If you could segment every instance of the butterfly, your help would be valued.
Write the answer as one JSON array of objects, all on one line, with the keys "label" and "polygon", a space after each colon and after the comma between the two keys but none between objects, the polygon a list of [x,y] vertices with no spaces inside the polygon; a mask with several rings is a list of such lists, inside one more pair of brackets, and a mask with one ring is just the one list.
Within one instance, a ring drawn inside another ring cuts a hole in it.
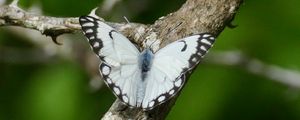
[{"label": "butterfly", "polygon": [[179,92],[186,80],[185,74],[195,67],[212,46],[215,40],[214,36],[208,33],[203,33],[189,36],[178,40],[162,48],[154,53],[149,47],[141,51],[123,35],[108,25],[96,18],[91,16],[81,16],[79,20],[82,30],[88,41],[92,49],[101,60],[102,61],[99,66],[99,70],[106,84],[111,90],[117,98],[127,105],[131,107],[141,108],[146,111],[151,109],[167,101]]}]

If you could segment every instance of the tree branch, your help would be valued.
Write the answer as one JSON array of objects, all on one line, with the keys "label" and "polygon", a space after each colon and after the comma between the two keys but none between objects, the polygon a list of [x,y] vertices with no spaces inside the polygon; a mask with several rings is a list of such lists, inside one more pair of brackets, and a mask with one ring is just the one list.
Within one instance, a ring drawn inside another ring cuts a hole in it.
[{"label": "tree branch", "polygon": [[[242,1],[240,0],[188,0],[179,10],[164,17],[159,18],[154,24],[149,26],[142,32],[136,34],[139,34],[145,36],[146,40],[141,46],[145,46],[145,44],[149,43],[153,43],[155,40],[161,43],[154,45],[154,50],[157,50],[162,47],[174,41],[189,35],[192,34],[207,32],[215,34],[216,36],[225,28],[227,24],[231,22]],[[139,110],[128,108],[125,106],[118,100],[115,101],[108,112],[104,115],[103,120],[112,119],[154,119],[156,120],[165,119],[171,108],[174,104],[179,94],[173,98],[169,101],[157,107],[150,111],[146,112]],[[138,38],[144,38],[140,37]]]},{"label": "tree branch", "polygon": [[[232,20],[240,5],[243,0],[187,0],[185,4],[177,11],[159,19],[152,25],[147,26],[145,25],[134,23],[127,24],[109,23],[108,24],[115,28],[141,47],[145,46],[146,44],[155,42],[154,47],[154,51],[174,41],[192,34],[207,32],[211,33],[217,36],[226,26]],[[46,35],[55,38],[59,35],[67,33],[73,33],[81,29],[78,23],[78,18],[57,18],[31,14],[17,7],[16,3],[6,6],[0,6],[0,26],[6,26],[10,25],[33,29],[37,30]],[[151,110],[146,112],[139,109],[132,109],[124,105],[118,100],[115,101],[107,113],[104,115],[103,120],[112,119],[164,119],[172,108],[179,94],[167,102]]]},{"label": "tree branch", "polygon": [[[74,33],[81,30],[79,23],[78,17],[64,18],[53,17],[47,16],[38,15],[27,12],[17,6],[17,0],[15,0],[9,5],[0,6],[0,27],[3,26],[17,26],[36,30],[40,32],[44,35],[49,36],[54,40],[58,37],[57,36],[68,33]],[[145,25],[135,23],[125,24],[106,22],[108,24],[113,27],[117,30],[121,32],[129,33],[133,31],[137,28]],[[99,19],[103,20],[102,18]]]},{"label": "tree branch", "polygon": [[18,7],[14,1],[12,4],[3,6],[0,7],[0,26],[19,26],[21,27],[28,28],[40,31],[43,34],[55,38],[59,35],[66,33],[73,33],[78,30],[80,30],[80,28],[79,23],[77,18],[62,18],[50,17],[32,14],[25,11]]}]

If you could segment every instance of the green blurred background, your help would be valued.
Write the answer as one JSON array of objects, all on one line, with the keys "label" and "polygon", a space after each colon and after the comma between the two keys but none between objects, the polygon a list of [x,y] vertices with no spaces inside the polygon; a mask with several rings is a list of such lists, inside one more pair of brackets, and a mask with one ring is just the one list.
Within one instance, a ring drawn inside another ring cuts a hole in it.
[{"label": "green blurred background", "polygon": [[[90,72],[86,70],[84,61],[86,56],[82,51],[89,51],[87,43],[81,33],[60,36],[58,41],[64,44],[58,47],[48,38],[35,31],[16,27],[0,27],[0,120],[95,120],[100,118],[115,100],[115,98],[106,86],[94,80]],[[277,120],[300,120],[300,94],[299,89],[277,82],[269,78],[248,72],[243,66],[235,66],[215,64],[205,60],[192,75],[169,115],[166,119],[173,120]],[[216,44],[210,53],[226,51],[238,51],[269,64],[300,72],[300,38],[300,0],[283,1],[279,0],[245,0],[232,23],[239,26],[233,29],[226,28],[218,38]],[[123,16],[127,16],[130,21],[151,24],[159,17],[165,15],[178,9],[186,1],[182,0],[119,0],[112,9],[99,13],[107,20],[118,22],[124,22]],[[19,5],[24,9],[38,14],[42,12],[45,15],[59,17],[76,17],[87,14],[92,9],[105,3],[101,0],[20,0]],[[31,37],[45,38],[38,41],[30,40]],[[23,37],[27,34],[33,33],[38,36]],[[91,66],[98,66],[97,62]],[[92,86],[97,83],[96,88]],[[94,70],[95,74],[99,71]]]}]

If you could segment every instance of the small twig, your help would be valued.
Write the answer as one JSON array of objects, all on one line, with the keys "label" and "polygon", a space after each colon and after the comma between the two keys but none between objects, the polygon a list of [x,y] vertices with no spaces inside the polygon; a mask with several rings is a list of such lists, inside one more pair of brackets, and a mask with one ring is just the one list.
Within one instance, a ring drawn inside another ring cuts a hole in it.
[{"label": "small twig", "polygon": [[59,35],[66,33],[73,33],[78,30],[80,29],[77,18],[62,18],[50,17],[32,14],[27,12],[23,10],[17,6],[17,0],[15,0],[9,5],[5,5],[0,7],[0,17],[1,23],[0,21],[0,26],[6,26],[10,25],[23,27],[37,30],[41,32],[43,34],[48,35],[46,36],[56,37]]},{"label": "small twig", "polygon": [[[0,27],[3,26],[17,26],[32,29],[39,31],[44,35],[49,36],[54,40],[55,40],[59,35],[69,33],[74,33],[81,30],[81,28],[79,24],[78,17],[63,18],[46,16],[33,14],[25,11],[20,8],[17,6],[18,0],[14,0],[10,5],[6,5],[0,6]],[[113,27],[120,32],[129,33],[138,27],[144,27],[144,25],[135,23],[127,24],[128,25],[118,23],[106,22],[108,24]],[[98,18],[102,20],[104,19],[100,18]]]},{"label": "small twig", "polygon": [[215,52],[208,55],[207,58],[206,62],[216,64],[223,65],[236,66],[240,66],[241,68],[246,70],[254,74],[259,76],[263,76],[269,79],[286,85],[290,87],[296,88],[300,88],[300,72],[295,70],[287,69],[275,65],[271,65],[254,58],[251,58],[241,52],[237,51],[227,51],[223,52]]}]

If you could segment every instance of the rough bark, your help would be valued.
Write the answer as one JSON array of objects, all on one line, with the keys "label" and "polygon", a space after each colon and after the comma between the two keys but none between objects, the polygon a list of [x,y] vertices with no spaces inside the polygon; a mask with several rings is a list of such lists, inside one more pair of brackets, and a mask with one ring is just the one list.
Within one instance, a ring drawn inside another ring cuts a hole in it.
[{"label": "rough bark", "polygon": [[[141,32],[142,36],[148,36],[149,39],[146,37],[146,42],[152,40],[152,42],[156,40],[160,42],[156,50],[174,41],[189,35],[199,33],[208,32],[218,36],[223,29],[230,23],[242,2],[241,0],[187,0],[185,4],[177,11],[173,13],[171,13],[164,17],[159,18],[156,22],[145,29],[145,33]],[[117,99],[103,118],[103,120],[110,119],[116,119],[114,120],[123,119],[140,119],[142,120],[147,119],[151,119],[160,120],[165,118],[171,109],[175,102],[179,94],[169,101],[157,107],[150,111],[145,112],[141,110],[134,109],[126,107]]]},{"label": "rough bark", "polygon": [[[242,0],[187,0],[185,4],[183,4],[181,8],[175,12],[169,14],[156,20],[154,24],[150,25],[146,25],[134,23],[126,24],[112,23],[108,23],[136,43],[141,47],[145,47],[147,43],[159,42],[153,45],[155,51],[156,50],[174,41],[192,34],[207,32],[211,33],[217,37],[225,27],[230,24],[230,23],[242,2]],[[42,33],[55,39],[59,35],[67,33],[74,33],[80,30],[80,27],[78,22],[78,18],[60,18],[31,14],[17,7],[14,1],[13,4],[6,6],[0,6],[0,26],[6,26],[10,25],[33,29],[40,31]],[[165,119],[175,102],[179,94],[169,101],[157,107],[150,111],[143,111],[139,109],[129,108],[121,103],[119,100],[116,100],[102,119],[104,120],[135,119],[145,120],[152,119],[158,120]]]}]

